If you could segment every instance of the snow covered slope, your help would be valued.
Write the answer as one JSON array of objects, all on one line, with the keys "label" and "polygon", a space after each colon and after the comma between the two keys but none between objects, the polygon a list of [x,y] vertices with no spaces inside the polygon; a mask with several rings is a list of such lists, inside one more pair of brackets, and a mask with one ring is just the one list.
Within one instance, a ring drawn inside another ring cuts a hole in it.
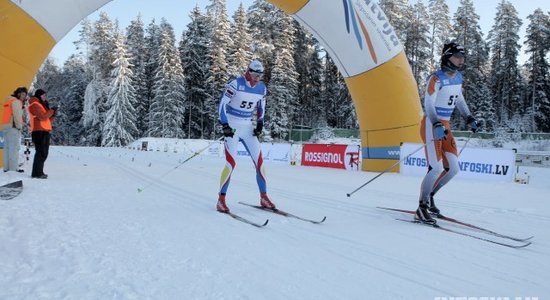
[{"label": "snow covered slope", "polygon": [[[319,219],[326,215],[327,219],[323,224],[317,225],[238,205],[238,201],[258,204],[258,194],[252,162],[238,160],[227,197],[229,206],[234,213],[258,222],[269,220],[267,227],[257,228],[237,221],[215,211],[220,172],[224,164],[223,158],[198,156],[176,169],[177,164],[191,154],[168,152],[143,152],[124,149],[100,148],[52,147],[44,170],[50,175],[47,180],[30,179],[30,164],[24,174],[3,173],[0,184],[23,178],[24,190],[16,199],[0,202],[0,299],[432,299],[438,297],[536,297],[543,299],[550,297],[550,287],[547,280],[550,275],[550,169],[528,169],[532,179],[528,185],[454,180],[437,195],[438,206],[449,216],[503,233],[521,237],[534,235],[533,244],[523,249],[512,249],[427,227],[394,220],[412,216],[376,209],[379,205],[415,210],[421,178],[390,174],[385,174],[349,198],[345,195],[377,174],[285,165],[267,165],[269,194],[278,207],[306,218]],[[440,222],[450,228],[505,242],[513,242]],[[204,142],[197,144],[196,149],[204,147]]]}]

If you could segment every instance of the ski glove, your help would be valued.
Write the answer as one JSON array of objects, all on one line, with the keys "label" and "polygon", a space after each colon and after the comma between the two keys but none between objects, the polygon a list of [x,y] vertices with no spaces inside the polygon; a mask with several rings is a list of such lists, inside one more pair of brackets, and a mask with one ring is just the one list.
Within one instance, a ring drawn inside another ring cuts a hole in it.
[{"label": "ski glove", "polygon": [[222,126],[223,135],[226,137],[231,137],[231,139],[234,135],[233,127],[232,129],[227,123],[223,123]]},{"label": "ski glove", "polygon": [[253,131],[253,135],[259,137],[262,133],[263,127],[263,123],[262,121],[258,121],[256,127]]},{"label": "ski glove", "polygon": [[479,124],[476,119],[472,116],[470,116],[472,115],[468,116],[466,122],[470,127],[471,131],[474,133],[476,132],[479,126]]},{"label": "ski glove", "polygon": [[445,128],[441,122],[437,122],[433,124],[434,132],[434,138],[437,140],[441,140],[446,139],[448,131]]}]

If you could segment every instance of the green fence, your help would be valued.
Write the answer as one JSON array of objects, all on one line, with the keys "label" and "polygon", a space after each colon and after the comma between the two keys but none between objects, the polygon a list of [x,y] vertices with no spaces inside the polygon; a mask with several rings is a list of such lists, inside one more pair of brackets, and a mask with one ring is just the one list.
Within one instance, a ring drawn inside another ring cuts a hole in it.
[{"label": "green fence", "polygon": [[[359,129],[350,129],[328,128],[322,128],[320,129],[292,129],[287,139],[288,141],[299,142],[308,142],[315,136],[321,137],[352,138],[361,138]],[[521,140],[550,140],[550,133],[521,133]],[[472,137],[483,139],[492,139],[496,136],[494,133],[478,132]],[[453,131],[453,135],[456,137],[469,137],[472,131]]]},{"label": "green fence", "polygon": [[[521,133],[521,140],[550,140],[550,133]],[[486,139],[492,139],[495,137],[495,133],[477,132],[473,137],[477,138]],[[456,137],[466,137],[470,136],[471,132],[472,131],[453,131],[453,135]],[[514,133],[510,133],[511,136]]]}]

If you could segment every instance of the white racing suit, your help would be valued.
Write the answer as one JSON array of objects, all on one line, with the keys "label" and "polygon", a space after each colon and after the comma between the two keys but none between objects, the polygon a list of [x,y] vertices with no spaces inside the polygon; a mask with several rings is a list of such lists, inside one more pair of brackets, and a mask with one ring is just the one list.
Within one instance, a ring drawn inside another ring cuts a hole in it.
[{"label": "white racing suit", "polygon": [[227,123],[230,127],[234,129],[234,137],[225,137],[224,146],[225,150],[226,164],[222,172],[220,182],[220,194],[225,195],[228,189],[231,175],[236,165],[237,143],[242,142],[251,157],[256,169],[256,177],[258,186],[260,193],[266,193],[267,189],[266,184],[266,179],[260,143],[257,137],[252,134],[255,126],[252,122],[252,118],[255,117],[257,122],[263,122],[265,110],[265,103],[266,87],[262,81],[252,88],[244,76],[240,76],[228,84],[221,99],[219,107],[219,122],[222,124]]},{"label": "white racing suit", "polygon": [[[422,182],[419,200],[422,202],[427,203],[430,196],[434,194],[442,187],[450,181],[459,171],[458,153],[454,137],[450,128],[449,121],[456,106],[463,117],[469,116],[470,112],[462,93],[462,74],[457,71],[454,77],[449,77],[449,75],[440,69],[429,77],[424,98],[424,107],[425,115],[421,124],[421,136],[426,146],[426,156],[429,166],[428,172]],[[446,139],[440,141],[434,140],[433,124],[440,121],[448,132]]]}]

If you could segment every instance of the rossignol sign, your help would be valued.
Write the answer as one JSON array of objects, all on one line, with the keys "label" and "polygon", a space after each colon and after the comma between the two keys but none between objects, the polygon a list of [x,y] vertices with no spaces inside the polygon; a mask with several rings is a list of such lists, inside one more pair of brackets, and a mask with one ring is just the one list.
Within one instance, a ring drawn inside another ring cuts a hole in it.
[{"label": "rossignol sign", "polygon": [[304,144],[302,147],[302,155],[301,164],[304,166],[312,166],[333,168],[351,170],[359,170],[360,154],[360,150],[358,145],[321,144]]},{"label": "rossignol sign", "polygon": [[[508,149],[468,148],[463,150],[459,157],[459,167],[460,171],[456,178],[464,178],[497,181],[512,181],[514,177],[515,161],[515,151]],[[424,176],[428,168],[428,164],[424,151],[420,151],[406,158],[405,157],[422,145],[419,144],[405,143],[401,146],[400,155],[401,160],[400,169],[401,174],[408,175],[415,175]]]}]

